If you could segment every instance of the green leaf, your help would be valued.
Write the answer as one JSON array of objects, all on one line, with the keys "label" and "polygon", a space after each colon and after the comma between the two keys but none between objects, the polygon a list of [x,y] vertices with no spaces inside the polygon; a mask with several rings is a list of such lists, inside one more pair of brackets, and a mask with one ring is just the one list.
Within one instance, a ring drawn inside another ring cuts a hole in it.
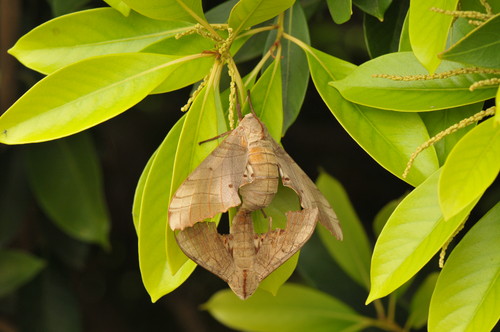
[{"label": "green leaf", "polygon": [[437,192],[437,188],[440,171],[436,172],[404,198],[388,220],[376,243],[371,264],[371,290],[367,300],[367,303],[384,296],[392,292],[408,280],[424,266],[454,233],[468,215],[474,205],[470,205],[454,217],[445,221],[440,210]]},{"label": "green leaf", "polygon": [[[75,289],[71,287],[71,282],[69,275],[65,277],[54,269],[46,269],[32,282],[21,289],[19,311],[20,331],[39,331],[62,332],[83,332],[81,312]],[[97,282],[105,283],[105,279],[98,274],[91,279]]]},{"label": "green leaf", "polygon": [[406,325],[416,329],[420,329],[424,327],[427,322],[428,318],[429,310],[429,306],[431,299],[432,294],[434,290],[439,273],[435,272],[430,274],[429,274],[423,282],[419,287],[413,296],[411,300],[408,321]]},{"label": "green leaf", "polygon": [[411,52],[412,50],[409,37],[409,12],[407,12],[407,13],[404,20],[399,41],[398,52]]},{"label": "green leaf", "polygon": [[376,215],[373,222],[373,231],[376,237],[378,238],[387,221],[397,207],[401,202],[406,195],[407,194],[405,194],[400,197],[396,199],[390,201],[385,205],[382,208]]},{"label": "green leaf", "polygon": [[493,182],[497,176],[500,170],[500,126],[497,126],[492,117],[480,124],[465,135],[455,146],[448,157],[442,171],[439,181],[439,201],[443,214],[447,220],[460,212],[474,201],[476,201]]},{"label": "green leaf", "polygon": [[[309,73],[306,56],[298,46],[287,39],[281,39],[281,47],[282,89],[283,107],[283,131],[281,136],[285,135],[286,131],[295,120],[299,113],[303,103],[309,80]],[[306,17],[299,2],[296,2],[293,7],[285,11],[283,32],[301,40],[308,45],[310,40]],[[276,41],[277,32],[272,30],[268,37],[263,52],[265,55]]]},{"label": "green leaf", "polygon": [[[496,87],[481,87],[472,92],[468,89],[472,83],[482,80],[492,78],[494,74],[463,74],[446,78],[429,80],[396,80],[372,76],[381,74],[399,77],[414,75],[425,75],[426,71],[411,52],[407,52],[387,54],[364,63],[343,80],[329,83],[339,90],[343,97],[352,102],[367,106],[396,111],[410,112],[421,111],[431,111],[461,106],[471,104],[491,98],[495,95]],[[464,68],[460,64],[449,61],[443,61],[437,72],[442,72]]]},{"label": "green leaf", "polygon": [[136,52],[157,41],[166,38],[171,37],[192,27],[192,23],[173,21],[159,21],[146,18],[134,12],[125,17],[112,8],[99,8],[66,15],[47,22],[37,27],[19,39],[9,52],[27,67],[45,74],[51,73],[58,69],[90,57],[111,54]]},{"label": "green leaf", "polygon": [[8,144],[18,144],[45,141],[67,136],[86,129],[111,118],[126,110],[140,101],[180,66],[194,58],[209,55],[201,55],[178,58],[163,55],[143,53],[128,53],[130,54],[110,55],[88,59],[66,67],[41,80],[27,92],[10,108],[0,118],[0,142]]},{"label": "green leaf", "polygon": [[26,165],[31,186],[37,200],[44,211],[56,225],[69,235],[82,241],[98,243],[104,247],[109,247],[108,235],[110,222],[105,200],[100,166],[95,148],[89,135],[85,133],[68,138],[46,143],[29,146],[26,152]]},{"label": "green leaf", "polygon": [[121,0],[104,0],[106,3],[119,12],[123,15],[125,16],[129,16],[130,12],[130,7],[127,5]]},{"label": "green leaf", "polygon": [[[306,56],[299,47],[287,39],[282,39],[281,44],[283,57],[281,61],[282,76],[283,116],[283,127],[282,136],[287,130],[297,117],[301,109],[305,96],[309,80],[309,71]],[[293,6],[285,12],[284,25],[284,32],[301,40],[309,45],[310,40],[307,21],[299,1],[297,1]]]},{"label": "green leaf", "polygon": [[146,182],[153,163],[155,159],[157,154],[157,149],[151,156],[146,165],[141,175],[137,184],[134,196],[132,211],[132,215],[133,219],[134,227],[138,237],[140,237],[139,230],[139,225],[140,215],[142,210],[142,206],[144,190]]},{"label": "green leaf", "polygon": [[283,103],[282,90],[281,61],[277,60],[273,61],[273,64],[268,67],[256,83],[251,90],[252,103],[257,115],[265,124],[271,136],[278,142],[280,141],[283,128]]},{"label": "green leaf", "polygon": [[[182,183],[195,168],[214,150],[217,145],[217,139],[201,144],[199,142],[215,137],[227,131],[226,121],[222,109],[218,89],[218,85],[212,82],[219,80],[221,67],[214,67],[213,75],[206,87],[198,94],[186,116],[178,141],[177,149],[174,161],[170,189],[170,198]],[[172,272],[176,272],[187,259],[178,246],[175,240],[171,229],[167,226],[167,251],[168,263]],[[218,222],[220,214],[211,219]]]},{"label": "green leaf", "polygon": [[238,34],[245,29],[268,20],[276,16],[292,6],[295,0],[275,0],[271,1],[261,0],[241,0],[233,7],[228,20],[229,27],[233,29],[233,34]]},{"label": "green leaf", "polygon": [[475,29],[467,35],[445,52],[440,55],[441,58],[448,60],[481,67],[500,68],[500,62],[498,56],[500,53],[500,34],[497,32],[500,31],[500,14],[497,14],[486,22]]},{"label": "green leaf", "polygon": [[297,265],[299,257],[300,252],[297,252],[274,271],[259,284],[259,288],[268,292],[274,296],[276,296],[280,288],[290,277],[295,269]]},{"label": "green leaf", "polygon": [[465,236],[455,248],[449,257],[437,281],[436,287],[430,303],[429,332],[448,331],[491,331],[500,318],[500,308],[498,304],[498,296],[500,292],[500,241],[497,241],[500,237],[500,205],[498,202]]},{"label": "green leaf", "polygon": [[352,0],[327,0],[328,9],[333,20],[336,24],[341,24],[347,22],[350,18],[352,14]]},{"label": "green leaf", "polygon": [[363,23],[365,40],[370,57],[374,58],[384,54],[398,51],[401,32],[408,8],[407,2],[403,1],[394,1],[387,11],[386,19],[382,21],[379,20],[373,16],[366,14],[365,13]]},{"label": "green leaf", "polygon": [[[395,175],[400,178],[411,155],[418,146],[429,138],[425,127],[418,114],[391,112],[369,108],[351,103],[342,98],[338,91],[329,87],[327,83],[333,80],[341,79],[348,75],[356,66],[309,47],[302,46],[305,50],[307,55],[312,78],[317,90],[328,107],[343,127],[369,155],[385,168]],[[434,151],[432,147],[423,152],[424,156],[420,156],[416,161],[417,165],[405,180],[415,186],[423,181],[438,168],[438,162]],[[404,130],[400,127],[404,124]]]},{"label": "green leaf", "polygon": [[170,186],[172,179],[173,164],[177,149],[177,144],[185,119],[185,115],[175,124],[148,163],[137,188],[134,203],[134,221],[138,236],[139,264],[143,282],[153,302],[157,301],[162,296],[174,290],[188,278],[196,266],[195,262],[187,261],[175,274],[169,267],[169,253],[166,249],[168,242],[175,241],[173,235],[168,230],[167,220],[168,216],[168,205],[171,195]]},{"label": "green leaf", "polygon": [[448,33],[452,23],[453,16],[431,11],[432,7],[447,10],[455,10],[457,6],[458,0],[421,0],[419,1],[410,1],[409,20],[409,34],[412,48],[415,55],[418,60],[425,67],[429,73],[434,73],[440,64],[440,60],[436,55],[445,49]]},{"label": "green leaf", "polygon": [[214,24],[222,24],[227,22],[229,18],[230,13],[232,9],[238,2],[238,0],[228,0],[221,3],[215,7],[206,12],[205,16],[209,23]]},{"label": "green leaf", "polygon": [[[499,106],[500,108],[500,85],[499,88],[497,90],[495,101],[497,108],[497,110]],[[495,120],[495,122],[498,126],[500,123],[500,112],[498,111],[496,111],[494,118]]]},{"label": "green leaf", "polygon": [[24,284],[31,280],[45,265],[44,261],[30,254],[15,250],[0,250],[0,298],[14,291]]},{"label": "green leaf", "polygon": [[[423,112],[419,114],[426,126],[430,136],[433,137],[446,129],[475,114],[481,110],[483,103],[482,102],[474,104],[468,105],[456,108],[443,110],[435,112]],[[454,133],[448,135],[433,145],[436,151],[440,165],[443,165],[448,155],[457,142],[470,130],[476,126],[474,124],[460,129]]]},{"label": "green leaf", "polygon": [[367,289],[370,287],[369,280],[369,271],[371,251],[371,245],[360,221],[342,185],[335,179],[327,174],[322,172],[316,182],[317,186],[327,199],[336,213],[341,223],[344,241],[337,241],[322,225],[318,226],[318,231],[320,238],[332,257],[343,269],[354,280]]},{"label": "green leaf", "polygon": [[353,3],[359,8],[366,13],[375,17],[381,21],[385,20],[384,19],[384,14],[390,5],[393,0],[353,0]]},{"label": "green leaf", "polygon": [[328,295],[303,286],[292,284],[285,284],[275,297],[266,292],[258,291],[249,299],[242,301],[229,290],[220,291],[213,296],[203,307],[218,320],[232,329],[258,331],[286,331],[290,332],[299,331],[345,331],[367,323],[363,317],[357,314],[343,303]]},{"label": "green leaf", "polygon": [[121,0],[131,8],[141,14],[154,19],[172,21],[181,21],[181,20],[193,22],[205,21],[201,0],[150,0],[146,1],[142,0]]}]

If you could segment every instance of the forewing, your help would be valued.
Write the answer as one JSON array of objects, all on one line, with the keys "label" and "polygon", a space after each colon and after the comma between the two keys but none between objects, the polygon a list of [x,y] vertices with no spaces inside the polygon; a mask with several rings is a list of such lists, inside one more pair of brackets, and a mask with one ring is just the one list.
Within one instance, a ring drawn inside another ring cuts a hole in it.
[{"label": "forewing", "polygon": [[225,212],[230,208],[241,204],[238,189],[242,181],[248,158],[247,142],[243,128],[239,126],[190,174],[173,195],[169,208],[169,223],[172,230],[182,229],[193,226],[197,222],[210,218],[221,212]]},{"label": "forewing", "polygon": [[255,269],[261,281],[281,265],[301,248],[310,237],[314,231],[319,212],[317,208],[312,209],[304,209],[301,211],[291,211],[286,213],[287,219],[287,225],[285,229],[277,229],[261,235],[259,241],[258,251],[256,256]]},{"label": "forewing", "polygon": [[176,235],[176,239],[183,252],[191,259],[199,265],[223,279],[226,283],[234,272],[234,262],[225,243],[230,238],[220,235],[217,231],[215,223],[211,222],[196,223],[193,227],[188,227],[180,231]]},{"label": "forewing", "polygon": [[283,185],[293,189],[299,197],[301,202],[301,206],[305,209],[311,209],[318,208],[319,212],[319,222],[340,240],[342,239],[342,231],[339,222],[335,213],[326,199],[309,177],[294,161],[286,152],[282,147],[278,145],[275,141],[271,139],[274,147],[274,151],[277,158],[281,174]]}]

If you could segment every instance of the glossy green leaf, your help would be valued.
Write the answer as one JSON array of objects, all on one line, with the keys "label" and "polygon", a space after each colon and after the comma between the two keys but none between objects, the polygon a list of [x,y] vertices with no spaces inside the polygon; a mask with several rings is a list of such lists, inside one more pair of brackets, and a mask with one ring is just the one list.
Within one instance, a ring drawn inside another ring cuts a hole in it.
[{"label": "glossy green leaf", "polygon": [[110,55],[88,59],[66,67],[41,80],[27,92],[10,108],[0,118],[0,142],[8,144],[17,144],[50,140],[70,135],[93,126],[117,115],[136,104],[168,77],[167,76],[185,63],[197,57],[202,57],[207,55],[188,56],[183,58],[147,53],[128,53],[130,54]]},{"label": "glossy green leaf", "polygon": [[[215,137],[227,131],[226,121],[223,113],[219,96],[218,85],[210,83],[217,80],[218,74],[211,73],[214,75],[205,88],[198,94],[186,116],[178,141],[177,149],[174,161],[170,189],[170,197],[174,194],[177,189],[192,171],[214,150],[217,145],[217,139],[201,144],[199,142]],[[185,262],[187,258],[181,251],[174,239],[173,231],[167,226],[167,253],[169,268],[175,273]],[[218,222],[220,214],[211,219]]]},{"label": "glossy green leaf", "polygon": [[269,66],[256,83],[251,90],[252,104],[258,117],[264,122],[271,136],[278,142],[280,141],[283,128],[283,103],[282,90],[281,61],[275,60],[272,65]]},{"label": "glossy green leaf", "polygon": [[[286,39],[282,39],[281,43],[282,49],[282,60],[281,60],[283,100],[283,125],[282,136],[287,130],[297,117],[302,107],[309,80],[309,71],[306,56],[298,46]],[[297,1],[293,6],[285,12],[284,23],[284,32],[297,38],[308,44],[310,43],[307,21],[299,1]]]},{"label": "glossy green leaf", "polygon": [[445,52],[440,55],[441,58],[448,60],[481,67],[500,68],[500,61],[498,55],[500,52],[500,14],[498,14],[486,22],[475,29]]},{"label": "glossy green leaf", "polygon": [[[407,80],[392,80],[388,78],[373,77],[375,74],[394,75],[398,77],[413,75],[425,75],[426,71],[411,52],[407,52],[389,54],[376,58],[361,65],[343,80],[329,83],[339,90],[343,97],[352,102],[363,105],[383,109],[406,112],[425,111],[431,111],[461,106],[471,104],[491,98],[495,95],[496,87],[483,87],[469,92],[470,85],[477,81],[492,78],[494,74],[464,74],[440,79],[411,81]],[[443,61],[437,72],[444,72],[461,68],[463,65],[449,61]]]},{"label": "glossy green leaf", "polygon": [[202,6],[202,0],[150,0],[146,1],[142,0],[121,0],[132,9],[145,16],[155,19],[173,21],[182,21],[199,22],[205,19]]},{"label": "glossy green leaf", "polygon": [[289,279],[296,267],[298,262],[300,252],[297,252],[274,271],[259,284],[259,288],[268,292],[274,296],[276,296],[279,290],[285,282]]},{"label": "glossy green leaf", "polygon": [[386,12],[385,19],[381,21],[373,16],[366,14],[364,16],[363,23],[365,40],[370,57],[374,58],[384,54],[398,51],[398,49],[402,27],[408,10],[408,3],[405,1],[394,1],[389,7]]},{"label": "glossy green leaf", "polygon": [[399,41],[398,52],[411,52],[412,50],[409,37],[409,13],[408,11],[404,20],[403,24]]},{"label": "glossy green leaf", "polygon": [[341,24],[347,22],[350,18],[352,14],[352,0],[327,0],[328,9],[333,20],[336,24]]},{"label": "glossy green leaf", "polygon": [[385,205],[380,210],[376,215],[373,222],[373,231],[376,237],[378,238],[387,221],[397,207],[401,202],[406,195],[405,193],[404,195],[399,198],[390,201]]},{"label": "glossy green leaf", "polygon": [[353,0],[353,3],[359,8],[366,13],[373,16],[382,21],[384,20],[384,15],[387,9],[391,5],[392,0]]},{"label": "glossy green leaf", "polygon": [[[169,267],[169,254],[166,249],[169,241],[176,243],[172,233],[168,236],[168,227],[167,223],[168,213],[168,203],[171,197],[170,184],[172,180],[172,175],[174,159],[177,152],[177,144],[184,122],[185,116],[175,124],[148,163],[137,188],[134,203],[134,223],[137,229],[138,237],[139,264],[143,282],[153,302],[157,301],[162,296],[174,290],[186,280],[197,265],[189,259],[175,274]],[[172,255],[181,255],[180,250]],[[144,181],[143,186],[140,184]]]},{"label": "glossy green leaf", "polygon": [[159,21],[146,18],[133,12],[129,16],[125,17],[112,8],[99,8],[66,15],[47,22],[37,27],[19,39],[9,52],[27,67],[45,74],[51,73],[58,69],[90,57],[109,54],[136,52],[159,40],[173,36],[190,28],[192,23],[177,21]]},{"label": "glossy green leaf", "polygon": [[456,216],[445,221],[440,210],[437,191],[438,180],[441,171],[437,171],[424,182],[416,188],[399,204],[387,222],[376,243],[371,264],[371,290],[367,300],[367,303],[384,296],[392,292],[408,280],[424,266],[454,233],[468,215],[474,204],[470,205]]},{"label": "glossy green leaf", "polygon": [[110,226],[110,222],[105,200],[100,166],[95,148],[89,135],[83,133],[68,138],[46,143],[28,146],[26,157],[26,166],[31,186],[37,200],[44,211],[56,225],[69,235],[82,241],[98,243],[105,247],[109,246],[108,234]]},{"label": "glossy green leaf", "polygon": [[292,6],[295,0],[275,0],[271,1],[261,0],[241,0],[233,7],[228,20],[229,27],[232,27],[234,33],[236,34],[245,29],[268,20],[276,16]]},{"label": "glossy green leaf", "polygon": [[207,51],[214,50],[214,41],[208,39],[198,34],[189,34],[191,35],[184,36],[178,39],[176,38],[169,38],[163,39],[145,47],[141,52],[148,53],[155,53],[169,55],[190,55],[200,53]]},{"label": "glossy green leaf", "polygon": [[498,306],[498,299],[500,292],[500,241],[497,241],[500,237],[500,205],[498,202],[465,236],[455,248],[447,260],[437,282],[435,291],[431,299],[429,317],[429,332],[452,331],[492,331],[500,316],[500,306]]},{"label": "glossy green leaf", "polygon": [[431,11],[431,8],[439,8],[445,10],[455,10],[457,6],[458,0],[421,0],[417,1],[410,1],[409,22],[409,32],[412,49],[417,59],[430,73],[434,73],[440,64],[440,60],[436,55],[445,49],[448,34],[453,18],[453,16]]},{"label": "glossy green leaf", "polygon": [[130,7],[121,0],[104,0],[105,2],[113,8],[118,11],[123,15],[125,16],[129,16],[130,12]]},{"label": "glossy green leaf", "polygon": [[242,301],[229,290],[220,291],[213,296],[203,307],[218,320],[232,329],[258,331],[286,331],[290,332],[299,331],[346,331],[355,327],[359,328],[367,323],[363,317],[357,314],[347,306],[331,296],[303,286],[292,284],[285,284],[275,297],[266,292],[258,291],[249,299]]},{"label": "glossy green leaf", "polygon": [[344,235],[343,241],[339,241],[334,238],[326,228],[318,225],[318,232],[323,243],[333,258],[351,278],[367,289],[369,289],[369,271],[371,252],[371,245],[360,221],[343,187],[337,180],[325,173],[321,173],[316,182],[317,186],[327,199],[331,205],[341,223],[342,231]]},{"label": "glossy green leaf", "polygon": [[[497,106],[497,110],[499,106],[500,108],[500,85],[499,88],[497,90],[495,101],[495,102]],[[495,114],[494,118],[497,125],[499,125],[500,123],[500,113],[498,110]]]},{"label": "glossy green leaf", "polygon": [[[281,59],[282,79],[283,115],[283,131],[281,135],[284,136],[287,130],[297,117],[301,109],[307,88],[309,79],[309,71],[306,56],[298,46],[287,39],[281,39],[281,51],[280,55]],[[301,6],[300,2],[296,2],[292,7],[285,12],[283,32],[301,40],[308,45],[310,40],[307,21]],[[272,47],[276,40],[277,32],[272,30],[268,35],[268,37],[263,51],[264,55]]]},{"label": "glossy green leaf", "polygon": [[[483,103],[478,103],[451,109],[442,110],[437,112],[422,112],[420,115],[426,126],[430,136],[432,137],[444,130],[475,114],[480,111],[481,111]],[[457,142],[470,130],[475,127],[475,124],[463,128],[453,133],[446,136],[438,142],[433,145],[436,151],[440,165],[443,165],[448,155]]]},{"label": "glossy green leaf", "polygon": [[[305,48],[308,60],[312,78],[317,90],[328,107],[344,128],[369,155],[385,168],[398,177],[401,177],[410,156],[420,144],[429,138],[425,127],[418,114],[391,112],[361,106],[346,101],[337,90],[326,85],[330,81],[344,78],[356,68],[354,65],[309,47]],[[415,186],[423,181],[438,168],[438,164],[434,149],[430,148],[424,151],[422,155],[416,161],[416,167],[410,173],[405,181]]]},{"label": "glossy green leaf", "polygon": [[226,23],[229,17],[230,13],[232,9],[238,2],[238,0],[228,0],[223,2],[206,12],[205,15],[209,23],[214,24],[221,24]]},{"label": "glossy green leaf", "polygon": [[153,94],[158,94],[173,91],[190,85],[200,81],[209,74],[210,71],[214,64],[214,58],[210,57],[200,57],[196,55],[184,57],[187,58],[191,57],[192,59],[181,64],[172,69],[165,80],[150,93]]},{"label": "glossy green leaf", "polygon": [[410,304],[408,321],[406,325],[416,329],[420,329],[424,327],[428,320],[429,306],[431,299],[432,294],[434,290],[439,273],[435,272],[427,276],[426,278],[419,287],[413,296]]},{"label": "glossy green leaf", "polygon": [[[81,317],[81,311],[77,295],[69,277],[69,272],[65,276],[54,269],[48,268],[41,273],[35,280],[22,288],[19,298],[19,331],[26,331],[74,332],[80,332],[84,331]],[[97,274],[98,281],[104,282],[100,274]]]},{"label": "glossy green leaf", "polygon": [[44,261],[30,254],[14,250],[0,250],[0,297],[2,297],[9,293],[14,291],[24,284],[31,280],[45,265]]},{"label": "glossy green leaf", "polygon": [[134,196],[133,204],[132,209],[132,214],[134,226],[136,232],[139,238],[139,225],[140,215],[142,210],[142,206],[144,190],[147,178],[151,169],[151,167],[156,157],[157,150],[151,156],[146,165],[141,175],[137,184]]},{"label": "glossy green leaf", "polygon": [[439,181],[439,201],[443,214],[447,220],[460,212],[472,202],[477,200],[493,182],[500,171],[500,126],[497,126],[493,118],[490,118],[480,124],[465,135],[455,146],[448,157],[442,171]]}]

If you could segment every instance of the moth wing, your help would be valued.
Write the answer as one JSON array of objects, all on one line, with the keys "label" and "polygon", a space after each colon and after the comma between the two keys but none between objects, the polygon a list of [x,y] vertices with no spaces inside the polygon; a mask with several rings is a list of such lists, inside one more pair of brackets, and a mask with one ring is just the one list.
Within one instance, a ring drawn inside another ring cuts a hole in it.
[{"label": "moth wing", "polygon": [[342,231],[337,216],[326,199],[309,177],[307,175],[286,152],[286,151],[273,140],[271,138],[275,154],[277,158],[282,179],[283,185],[288,187],[294,190],[300,198],[301,206],[305,209],[311,209],[318,208],[319,212],[319,222],[340,240],[342,239]]},{"label": "moth wing", "polygon": [[281,265],[299,250],[311,236],[314,231],[319,212],[317,208],[312,209],[304,209],[301,211],[291,211],[286,213],[287,219],[287,225],[285,229],[277,229],[261,235],[259,239],[260,243],[256,258],[256,271],[262,280]]},{"label": "moth wing", "polygon": [[180,186],[172,197],[169,208],[169,223],[172,230],[181,229],[193,226],[195,223],[214,216],[218,213],[225,212],[230,208],[241,204],[241,200],[238,194],[238,189],[241,185],[248,158],[247,142],[243,128],[240,126],[234,129],[231,133],[187,178]]},{"label": "moth wing", "polygon": [[201,222],[178,232],[176,235],[177,242],[182,251],[191,259],[199,265],[216,275],[227,282],[233,273],[235,268],[233,258],[230,254],[227,246],[225,242],[230,239],[218,233],[214,222]]}]

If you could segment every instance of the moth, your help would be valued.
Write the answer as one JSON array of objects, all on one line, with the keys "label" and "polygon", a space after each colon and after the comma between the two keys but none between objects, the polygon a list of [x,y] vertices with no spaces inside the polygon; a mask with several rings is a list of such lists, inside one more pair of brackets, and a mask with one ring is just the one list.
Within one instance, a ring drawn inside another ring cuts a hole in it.
[{"label": "moth", "polygon": [[246,115],[235,129],[230,132],[227,137],[187,178],[180,186],[172,197],[169,208],[169,224],[172,230],[182,230],[188,227],[193,227],[196,223],[212,217],[233,207],[240,206],[239,210],[248,212],[261,209],[269,205],[277,191],[279,177],[284,185],[294,190],[299,197],[303,209],[318,209],[318,219],[337,239],[342,240],[342,233],[339,222],[329,203],[306,174],[270,135],[265,126],[253,112]]},{"label": "moth", "polygon": [[192,227],[188,227],[178,232],[176,238],[179,245],[189,258],[218,276],[226,282],[237,296],[244,300],[253,294],[262,280],[299,250],[311,236],[315,228],[318,215],[318,208],[287,212],[287,225],[285,229],[276,229],[263,234],[255,234],[251,214],[241,208],[234,217],[230,230],[230,234],[222,235],[218,233],[214,222],[197,223]]}]

